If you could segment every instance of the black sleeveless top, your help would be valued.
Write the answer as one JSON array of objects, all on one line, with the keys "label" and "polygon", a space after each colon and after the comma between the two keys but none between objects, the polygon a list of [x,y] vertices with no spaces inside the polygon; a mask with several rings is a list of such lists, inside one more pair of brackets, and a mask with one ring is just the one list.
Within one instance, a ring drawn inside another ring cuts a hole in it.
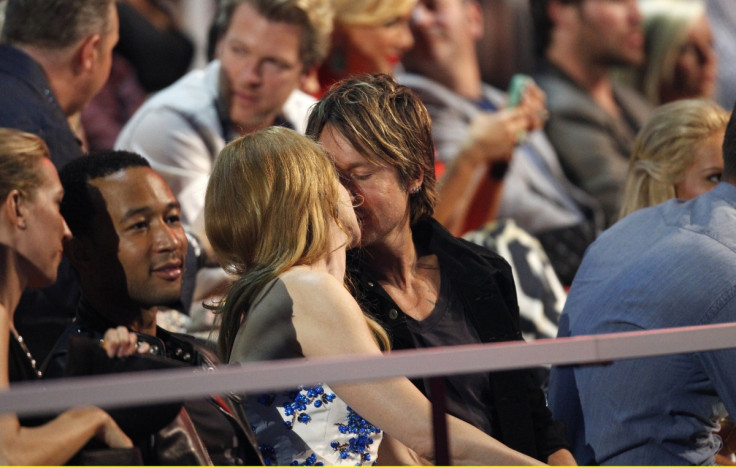
[{"label": "black sleeveless top", "polygon": [[23,381],[36,380],[40,379],[40,376],[32,363],[30,354],[23,348],[11,331],[9,342],[9,380],[11,383]]},{"label": "black sleeveless top", "polygon": [[[9,382],[12,383],[26,381],[36,381],[41,379],[40,372],[34,366],[31,355],[18,341],[11,331],[9,345]],[[45,416],[24,416],[18,418],[21,426],[31,427],[40,425],[49,421],[53,416],[47,415]]]}]

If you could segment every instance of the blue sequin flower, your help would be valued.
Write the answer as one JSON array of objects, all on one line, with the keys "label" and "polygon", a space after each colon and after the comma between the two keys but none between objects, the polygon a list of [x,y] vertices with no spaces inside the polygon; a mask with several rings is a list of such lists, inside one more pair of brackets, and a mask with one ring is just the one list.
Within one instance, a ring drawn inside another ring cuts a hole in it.
[{"label": "blue sequin flower", "polygon": [[339,452],[341,459],[346,459],[352,455],[360,455],[361,464],[371,460],[370,453],[366,452],[374,441],[373,436],[382,433],[380,429],[372,425],[364,419],[352,409],[348,406],[348,420],[347,424],[336,424],[340,434],[350,434],[357,435],[350,438],[347,443],[340,443],[336,441],[331,442],[331,446],[334,450]]},{"label": "blue sequin flower", "polygon": [[335,393],[325,393],[321,384],[313,387],[300,387],[300,392],[290,392],[289,397],[292,402],[284,404],[283,408],[285,416],[291,416],[293,420],[284,422],[287,428],[292,429],[295,422],[307,424],[311,421],[311,416],[305,412],[311,404],[316,408],[318,408],[331,402],[336,398]]}]

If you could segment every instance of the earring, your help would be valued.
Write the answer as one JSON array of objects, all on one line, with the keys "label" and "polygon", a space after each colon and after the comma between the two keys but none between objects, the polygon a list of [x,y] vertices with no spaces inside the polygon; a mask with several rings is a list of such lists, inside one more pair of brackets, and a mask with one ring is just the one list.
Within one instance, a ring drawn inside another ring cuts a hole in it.
[{"label": "earring", "polygon": [[25,230],[27,227],[26,221],[22,221],[22,222],[18,224],[18,227],[23,230]]},{"label": "earring", "polygon": [[419,193],[417,192],[421,191],[422,186],[420,185],[411,190],[410,193],[411,194],[413,195]]}]

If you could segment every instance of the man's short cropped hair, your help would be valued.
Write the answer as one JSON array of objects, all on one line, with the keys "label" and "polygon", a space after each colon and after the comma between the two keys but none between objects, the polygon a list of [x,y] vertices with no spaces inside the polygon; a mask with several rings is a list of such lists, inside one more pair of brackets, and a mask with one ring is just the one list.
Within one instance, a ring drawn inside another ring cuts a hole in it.
[{"label": "man's short cropped hair", "polygon": [[105,35],[112,27],[109,20],[110,14],[110,9],[114,7],[114,0],[7,0],[4,23],[0,40],[4,43],[12,45],[30,45],[44,49],[62,49],[72,46],[84,38],[94,34]]},{"label": "man's short cropped hair", "polygon": [[92,224],[97,205],[93,199],[92,193],[93,187],[88,183],[95,179],[105,177],[125,169],[137,167],[150,167],[148,161],[138,154],[126,151],[113,150],[96,152],[84,157],[77,158],[64,165],[58,173],[64,190],[64,195],[61,205],[61,212],[74,236],[87,235],[91,234]]}]

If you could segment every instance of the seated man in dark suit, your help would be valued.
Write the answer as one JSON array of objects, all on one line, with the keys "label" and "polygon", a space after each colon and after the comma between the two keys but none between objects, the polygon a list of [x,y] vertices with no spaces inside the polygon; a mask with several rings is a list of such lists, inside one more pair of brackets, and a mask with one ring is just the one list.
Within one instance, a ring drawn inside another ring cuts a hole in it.
[{"label": "seated man in dark suit", "polygon": [[[108,327],[123,325],[138,333],[140,341],[149,342],[152,354],[183,364],[212,368],[219,360],[206,344],[188,336],[168,332],[156,325],[158,307],[176,302],[180,296],[188,241],[179,218],[180,206],[164,181],[140,155],[121,151],[112,151],[78,159],[66,165],[60,173],[65,192],[61,210],[75,237],[65,244],[65,254],[78,272],[82,295],[75,320],[60,338],[45,365],[45,374],[50,377],[79,372],[74,368],[66,368],[73,336],[85,336],[98,339]],[[157,437],[169,435],[159,446],[143,454],[152,456],[153,462],[237,465],[258,461],[258,456],[252,451],[247,423],[238,416],[239,405],[233,399],[214,396],[203,400],[187,401],[175,424],[157,433]],[[160,449],[175,438],[184,444],[185,449]],[[100,372],[106,369],[93,368],[91,372]]]}]

